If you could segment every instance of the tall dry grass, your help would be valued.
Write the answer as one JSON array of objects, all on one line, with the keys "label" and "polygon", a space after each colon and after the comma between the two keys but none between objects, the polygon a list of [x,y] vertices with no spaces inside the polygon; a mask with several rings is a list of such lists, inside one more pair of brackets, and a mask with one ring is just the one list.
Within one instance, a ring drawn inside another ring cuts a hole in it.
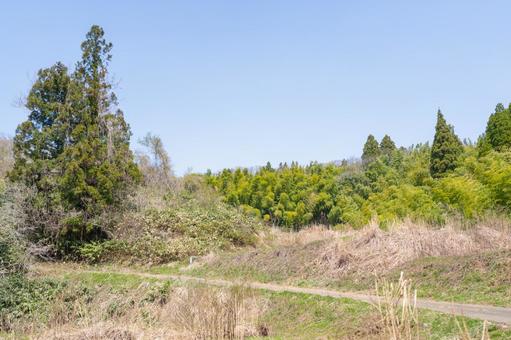
[{"label": "tall dry grass", "polygon": [[184,330],[195,339],[242,339],[246,336],[251,335],[258,335],[257,323],[262,309],[261,304],[256,302],[256,297],[252,295],[247,295],[247,291],[240,287],[236,287],[228,291],[224,290],[220,291],[216,294],[211,294],[211,289],[204,288],[191,290],[187,289],[180,290],[172,304],[176,307],[175,314],[169,316],[178,327]]},{"label": "tall dry grass", "polygon": [[384,280],[380,283],[376,283],[377,307],[381,319],[382,329],[382,335],[386,338],[392,340],[405,340],[420,339],[421,335],[420,329],[419,316],[417,305],[417,292],[414,290],[410,281],[404,278],[402,272],[399,281],[395,283]]},{"label": "tall dry grass", "polygon": [[254,280],[258,280],[261,274],[276,280],[292,280],[310,279],[324,283],[346,277],[350,277],[356,280],[362,280],[394,271],[409,262],[426,257],[466,256],[511,249],[511,231],[508,220],[493,219],[480,222],[468,228],[454,222],[448,223],[442,227],[406,221],[388,226],[386,230],[381,229],[375,222],[359,230],[332,230],[322,226],[315,226],[296,232],[286,232],[276,229],[270,229],[260,234],[257,247],[235,252],[226,256],[222,254],[210,254],[196,261],[193,268],[204,266],[219,274],[232,273],[236,275],[253,275]]},{"label": "tall dry grass", "polygon": [[19,320],[17,324],[12,324],[10,336],[14,339],[22,335],[35,339],[153,339],[242,339],[246,337],[260,335],[260,317],[265,310],[266,302],[252,291],[239,287],[221,289],[201,286],[191,287],[174,287],[152,284],[143,284],[136,290],[123,293],[102,289],[92,294],[87,293],[76,287],[70,287],[49,304],[45,314],[36,317]]},{"label": "tall dry grass", "polygon": [[409,261],[428,256],[463,256],[493,250],[511,249],[511,233],[508,224],[493,225],[483,222],[468,229],[463,229],[453,224],[447,224],[441,228],[433,228],[429,225],[405,221],[388,226],[387,230],[380,229],[378,225],[373,223],[361,230],[344,233],[334,241],[328,243],[323,251],[317,258],[318,265],[322,266],[329,272],[337,276],[345,274],[379,274],[396,268]]},{"label": "tall dry grass", "polygon": [[[380,331],[379,335],[382,339],[395,340],[412,340],[427,339],[431,337],[427,329],[422,329],[417,306],[417,292],[410,280],[405,278],[402,271],[398,282],[390,282],[386,280],[377,281],[375,289],[377,300],[374,305],[378,313],[380,320]],[[454,336],[449,338],[460,340],[490,340],[490,336],[488,330],[488,326],[486,320],[483,324],[480,336],[473,336],[464,320],[460,322],[456,317],[455,321],[458,328],[458,333]]]},{"label": "tall dry grass", "polygon": [[298,231],[285,231],[279,228],[275,227],[262,231],[259,235],[259,245],[272,247],[301,246],[309,244],[313,242],[339,238],[343,233],[329,229],[323,225],[313,225]]}]

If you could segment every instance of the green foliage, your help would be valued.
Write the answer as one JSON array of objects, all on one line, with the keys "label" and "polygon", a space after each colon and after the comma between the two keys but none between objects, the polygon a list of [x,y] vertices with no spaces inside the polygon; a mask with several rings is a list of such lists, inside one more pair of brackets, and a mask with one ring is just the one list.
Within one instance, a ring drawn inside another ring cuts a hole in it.
[{"label": "green foliage", "polygon": [[114,239],[100,242],[93,242],[80,245],[77,251],[81,259],[91,263],[115,260],[140,261],[155,263],[160,263],[186,259],[190,256],[203,255],[212,250],[221,249],[227,249],[233,246],[253,245],[255,241],[255,233],[260,227],[259,223],[253,218],[242,213],[231,207],[221,203],[207,206],[199,204],[192,200],[185,203],[160,209],[150,209],[141,214],[137,213],[127,216],[125,221],[116,227],[115,234],[119,236]]},{"label": "green foliage", "polygon": [[395,144],[393,140],[387,135],[385,135],[380,143],[380,150],[382,154],[387,155],[391,155],[397,149]]},{"label": "green foliage", "polygon": [[367,138],[366,142],[364,145],[363,149],[362,160],[365,162],[370,162],[377,158],[381,153],[381,151],[378,143],[374,136],[370,134]]},{"label": "green foliage", "polygon": [[483,157],[477,158],[473,156],[467,158],[462,165],[459,171],[470,175],[484,185],[489,195],[489,199],[491,204],[496,207],[502,207],[506,209],[511,209],[511,151],[501,153],[492,151]]},{"label": "green foliage", "polygon": [[369,197],[368,204],[371,210],[377,213],[380,222],[390,222],[400,220],[406,217],[417,220],[421,220],[429,222],[440,222],[441,216],[441,210],[431,196],[425,189],[407,184],[397,186],[392,185],[377,193],[373,194]]},{"label": "green foliage", "polygon": [[63,290],[64,286],[58,281],[50,279],[42,280],[31,280],[20,274],[0,278],[0,290],[3,294],[0,294],[0,330],[9,330],[9,326],[14,320],[32,316],[37,314],[44,315],[44,311],[48,304],[55,296],[59,292]]},{"label": "green foliage", "polygon": [[4,275],[9,274],[20,271],[23,267],[23,254],[20,244],[19,246],[20,240],[16,236],[13,231],[3,226],[0,226],[0,278]]},{"label": "green foliage", "polygon": [[57,63],[52,67],[40,70],[37,78],[30,91],[25,105],[29,112],[28,120],[18,126],[14,140],[14,167],[10,174],[11,179],[21,182],[36,189],[36,196],[34,200],[40,202],[36,207],[50,215],[58,211],[77,211],[82,221],[72,221],[72,228],[62,228],[59,221],[51,226],[44,226],[44,234],[50,234],[51,239],[57,235],[66,239],[87,239],[91,233],[90,220],[110,206],[119,206],[133,185],[140,180],[140,174],[129,148],[131,134],[129,126],[125,121],[122,111],[116,109],[117,101],[108,78],[108,68],[111,57],[112,44],[105,40],[103,30],[98,26],[92,26],[81,46],[82,58],[71,75],[63,64]]},{"label": "green foliage", "polygon": [[340,165],[312,163],[306,166],[298,166],[295,162],[291,167],[285,166],[270,170],[265,167],[253,172],[244,169],[224,170],[216,175],[209,173],[205,176],[207,182],[223,195],[225,202],[235,206],[242,206],[242,210],[254,216],[263,216],[264,221],[296,230],[311,223],[348,224],[356,228],[365,225],[373,218],[383,224],[405,218],[433,223],[442,223],[450,215],[459,216],[468,220],[479,218],[493,211],[511,211],[511,153],[490,151],[484,156],[479,155],[478,148],[467,145],[456,158],[455,167],[439,178],[433,178],[430,174],[429,167],[433,149],[427,144],[420,144],[406,149],[395,149],[391,155],[384,154],[365,164],[344,162]]},{"label": "green foliage", "polygon": [[25,105],[29,112],[28,120],[18,126],[14,140],[14,150],[15,162],[11,177],[15,179],[21,179],[28,185],[34,185],[40,190],[50,191],[55,184],[57,176],[56,169],[57,158],[62,152],[66,139],[67,112],[66,101],[71,80],[66,66],[57,62],[54,66],[39,71],[38,76],[29,93]]},{"label": "green foliage", "polygon": [[66,201],[74,208],[92,215],[109,205],[118,203],[122,200],[125,189],[132,182],[139,180],[140,175],[133,160],[133,156],[129,148],[129,141],[131,134],[129,127],[124,118],[122,111],[110,112],[117,103],[115,94],[111,90],[111,84],[107,81],[109,63],[111,59],[112,44],[105,41],[103,29],[93,25],[81,47],[82,51],[82,60],[78,63],[73,76],[73,89],[71,98],[73,109],[73,119],[78,122],[71,130],[70,137],[74,142],[63,150],[62,157],[65,164],[61,180],[61,192]]},{"label": "green foliage", "polygon": [[269,167],[263,167],[255,173],[251,173],[247,170],[225,170],[217,175],[210,174],[205,176],[208,183],[224,194],[225,201],[231,205],[242,206],[243,210],[255,216],[261,216],[267,221],[291,228],[295,228],[317,221],[327,221],[329,213],[335,202],[334,198],[339,190],[337,177],[341,175],[343,169],[332,164],[322,165],[313,162],[305,168],[293,163],[291,167],[282,165],[276,170]]},{"label": "green foliage", "polygon": [[14,194],[14,189],[10,186],[0,181],[0,278],[3,276],[12,274],[22,272],[25,266],[24,261],[24,257],[25,247],[24,240],[21,239],[17,231],[18,222],[21,217],[17,206],[17,198]]},{"label": "green foliage", "polygon": [[506,110],[503,105],[499,103],[495,109],[495,113],[490,116],[487,124],[486,133],[486,139],[489,144],[494,150],[499,151],[503,151],[511,149],[511,106]]},{"label": "green foliage", "polygon": [[443,178],[436,182],[433,191],[434,198],[439,202],[443,203],[451,209],[460,213],[466,218],[474,218],[482,215],[489,208],[491,203],[489,190],[480,182],[468,176],[448,176],[450,177]]},{"label": "green foliage", "polygon": [[438,178],[443,176],[456,168],[457,161],[463,150],[461,142],[454,132],[453,127],[448,125],[443,116],[440,110],[438,110],[437,117],[437,122],[435,131],[435,135],[431,151],[430,168],[430,172],[433,177]]}]

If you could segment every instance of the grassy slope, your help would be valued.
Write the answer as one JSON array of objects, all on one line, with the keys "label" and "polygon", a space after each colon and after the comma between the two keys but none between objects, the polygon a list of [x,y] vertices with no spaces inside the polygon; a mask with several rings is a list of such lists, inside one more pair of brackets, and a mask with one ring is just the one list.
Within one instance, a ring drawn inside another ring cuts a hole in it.
[{"label": "grassy slope", "polygon": [[[414,280],[417,284],[420,296],[445,301],[455,301],[471,303],[484,303],[501,306],[511,306],[511,251],[498,251],[469,256],[437,258],[431,257],[422,259],[409,263],[400,270],[406,272],[408,277]],[[398,277],[399,273],[396,271],[389,276]]]},{"label": "grassy slope", "polygon": [[[501,306],[511,306],[511,251],[503,251],[490,252],[469,256],[431,257],[415,260],[407,263],[403,266],[385,275],[388,280],[396,280],[402,270],[407,278],[412,279],[418,289],[418,296],[445,301],[453,301],[467,303],[483,303]],[[265,282],[275,282],[306,286],[321,286],[344,290],[352,290],[365,291],[373,289],[375,280],[373,276],[362,277],[346,276],[339,278],[325,277],[321,272],[315,271],[313,265],[307,265],[311,249],[323,245],[320,241],[295,249],[259,249],[241,253],[222,254],[218,259],[187,271],[187,274],[200,276],[250,280]],[[160,272],[166,272],[165,267],[156,267],[151,271]]]},{"label": "grassy slope", "polygon": [[[308,339],[321,337],[328,338],[354,337],[358,338],[378,338],[378,329],[375,325],[378,318],[375,309],[368,304],[347,299],[339,299],[291,293],[259,292],[261,298],[265,298],[268,302],[268,306],[261,320],[274,339]],[[128,274],[90,273],[65,273],[65,266],[49,275],[60,277],[64,280],[80,282],[90,287],[109,287],[120,294],[129,290],[135,289],[141,285],[151,284],[158,281]],[[421,329],[425,338],[442,339],[458,333],[458,326],[454,317],[430,311],[420,311]],[[505,339],[511,337],[511,330],[503,330],[493,326],[489,329],[493,339]],[[477,335],[482,328],[481,321],[458,318],[465,321],[473,335]]]}]

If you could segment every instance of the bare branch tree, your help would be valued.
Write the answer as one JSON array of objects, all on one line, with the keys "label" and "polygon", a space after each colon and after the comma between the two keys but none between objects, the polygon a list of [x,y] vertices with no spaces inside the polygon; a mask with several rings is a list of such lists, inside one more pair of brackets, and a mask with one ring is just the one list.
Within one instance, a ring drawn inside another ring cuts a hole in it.
[{"label": "bare branch tree", "polygon": [[139,166],[143,172],[147,182],[160,185],[163,183],[170,187],[173,177],[174,177],[169,156],[165,149],[162,141],[160,137],[149,133],[138,142],[146,148],[149,154],[139,153],[137,155]]}]

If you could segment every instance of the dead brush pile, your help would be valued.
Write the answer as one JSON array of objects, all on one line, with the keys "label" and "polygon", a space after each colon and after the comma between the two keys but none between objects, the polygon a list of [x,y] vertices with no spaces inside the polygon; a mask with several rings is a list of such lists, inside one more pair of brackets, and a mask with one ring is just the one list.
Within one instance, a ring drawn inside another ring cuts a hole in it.
[{"label": "dead brush pile", "polygon": [[491,228],[481,224],[466,230],[461,230],[453,225],[447,225],[438,230],[427,226],[410,222],[404,222],[389,226],[388,231],[382,230],[374,223],[359,231],[349,233],[343,238],[330,242],[326,245],[324,250],[317,259],[317,265],[324,269],[324,273],[337,277],[344,275],[353,274],[357,275],[380,274],[390,271],[409,261],[428,256],[460,256],[473,254],[485,251],[511,249],[511,234],[508,228]]}]

